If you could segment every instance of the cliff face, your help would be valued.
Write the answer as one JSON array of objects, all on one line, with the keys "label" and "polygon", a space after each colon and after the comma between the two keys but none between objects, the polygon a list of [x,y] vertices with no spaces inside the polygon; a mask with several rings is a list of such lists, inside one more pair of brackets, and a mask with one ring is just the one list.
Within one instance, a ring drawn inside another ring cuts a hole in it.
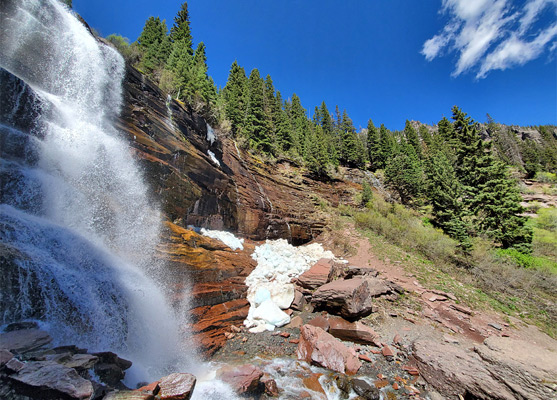
[{"label": "cliff face", "polygon": [[[193,225],[215,229],[231,230],[251,239],[259,240],[283,237],[297,244],[309,241],[322,231],[323,222],[315,211],[310,189],[326,191],[322,185],[302,177],[288,177],[289,165],[265,165],[237,148],[233,140],[222,132],[216,131],[217,139],[212,143],[207,138],[208,127],[205,121],[188,107],[173,100],[167,101],[166,96],[152,83],[133,68],[128,68],[124,86],[125,106],[117,126],[127,137],[145,169],[145,174],[153,190],[154,199],[158,199],[167,218],[181,226]],[[216,164],[211,158],[208,151],[212,152],[220,164]]]},{"label": "cliff face", "polygon": [[[323,231],[326,222],[316,206],[322,198],[334,205],[351,197],[350,189],[354,184],[343,182],[323,183],[303,175],[298,168],[284,161],[269,165],[237,147],[233,139],[225,133],[215,130],[216,140],[212,142],[207,138],[208,126],[204,119],[186,105],[167,98],[158,88],[135,69],[128,67],[124,87],[124,108],[116,125],[129,142],[141,163],[152,192],[153,201],[158,202],[168,221],[159,254],[165,261],[175,286],[171,287],[175,302],[185,301],[183,293],[192,292],[194,297],[188,302],[194,324],[193,335],[204,350],[210,353],[218,349],[225,341],[225,333],[232,324],[241,324],[250,306],[245,299],[246,288],[243,280],[256,266],[249,255],[259,240],[284,238],[296,245],[311,241]],[[189,225],[231,231],[246,239],[244,252],[234,252],[217,241],[200,236],[191,230],[183,229]],[[210,156],[209,152],[213,153],[217,161]]]}]

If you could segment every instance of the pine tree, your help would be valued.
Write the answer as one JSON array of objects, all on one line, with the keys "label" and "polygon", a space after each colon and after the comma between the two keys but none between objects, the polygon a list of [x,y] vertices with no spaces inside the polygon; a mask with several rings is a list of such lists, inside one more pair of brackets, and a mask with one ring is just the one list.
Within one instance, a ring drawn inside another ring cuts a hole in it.
[{"label": "pine tree", "polygon": [[260,150],[267,153],[272,153],[272,143],[270,135],[270,129],[265,112],[265,104],[264,82],[257,69],[253,69],[248,80],[249,98],[245,128],[245,133],[249,141],[250,147]]},{"label": "pine tree", "polygon": [[149,75],[152,76],[154,71],[164,66],[172,50],[171,43],[167,35],[167,29],[165,21],[161,21],[159,17],[150,17],[147,21],[141,34],[138,39],[139,48],[142,53],[140,64],[140,68]]},{"label": "pine tree", "polygon": [[465,208],[462,199],[463,190],[461,185],[457,178],[451,162],[442,151],[428,158],[426,172],[427,177],[426,190],[427,195],[432,206],[432,213],[434,217],[434,223],[442,229],[446,233],[458,241],[464,250],[469,250],[471,246],[467,225],[464,221],[465,214]]},{"label": "pine tree", "polygon": [[379,130],[374,126],[373,121],[369,119],[367,127],[368,132],[367,137],[367,141],[368,155],[372,171],[375,171],[380,167],[378,166],[381,155],[380,139]]},{"label": "pine tree", "polygon": [[419,196],[423,188],[423,173],[420,161],[415,151],[414,147],[409,144],[404,144],[401,149],[397,151],[394,155],[387,160],[385,170],[385,181],[390,186],[398,193],[403,204],[408,204]]},{"label": "pine tree", "polygon": [[363,148],[363,144],[357,136],[352,120],[349,117],[346,111],[344,109],[340,126],[342,160],[345,164],[359,168],[363,166],[365,159]]},{"label": "pine tree", "polygon": [[406,120],[406,122],[404,130],[404,134],[407,142],[414,148],[416,154],[420,159],[421,157],[421,146],[418,135],[416,131],[410,122],[410,121]]},{"label": "pine tree", "polygon": [[226,101],[226,116],[231,122],[233,133],[237,135],[242,132],[245,123],[248,106],[248,80],[246,76],[244,68],[239,66],[235,60],[231,67],[226,86],[223,90],[223,94]]},{"label": "pine tree", "polygon": [[171,29],[169,37],[172,43],[182,42],[185,46],[190,57],[192,57],[194,53],[193,50],[193,38],[191,34],[190,22],[187,1],[182,4],[180,11],[176,14],[178,15],[174,18],[174,24]]},{"label": "pine tree", "polygon": [[307,113],[301,104],[300,98],[294,93],[292,96],[292,100],[290,106],[290,118],[292,126],[292,130],[294,142],[294,148],[299,155],[303,155],[304,153],[305,137],[309,127],[309,122],[307,117]]},{"label": "pine tree", "polygon": [[393,136],[391,132],[387,130],[383,123],[381,124],[379,132],[380,140],[379,145],[380,149],[379,156],[377,159],[376,165],[378,169],[382,169],[386,166],[388,161],[393,155],[395,145],[395,141]]},{"label": "pine tree", "polygon": [[279,148],[286,152],[288,152],[294,145],[294,140],[292,131],[292,127],[288,119],[287,112],[283,108],[283,103],[281,94],[278,90],[276,93],[276,101],[273,118],[275,122],[276,126],[276,142]]},{"label": "pine tree", "polygon": [[418,131],[424,145],[424,152],[429,152],[432,147],[433,143],[433,139],[431,134],[428,128],[424,125],[420,125],[419,129]]}]

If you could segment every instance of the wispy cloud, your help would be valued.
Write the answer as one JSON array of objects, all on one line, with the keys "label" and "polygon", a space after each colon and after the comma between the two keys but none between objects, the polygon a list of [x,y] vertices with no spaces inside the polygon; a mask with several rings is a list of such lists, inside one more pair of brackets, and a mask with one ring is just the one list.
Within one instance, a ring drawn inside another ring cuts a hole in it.
[{"label": "wispy cloud", "polygon": [[[511,67],[522,65],[538,57],[548,48],[551,53],[555,50],[555,39],[557,35],[557,0],[525,0],[518,4],[510,0],[443,0],[440,13],[449,14],[449,19],[442,31],[425,42],[421,52],[428,62],[447,53],[456,52],[458,56],[453,76],[471,71],[475,72],[478,79],[483,78],[492,70],[504,70]],[[550,18],[543,18],[545,12]]]}]

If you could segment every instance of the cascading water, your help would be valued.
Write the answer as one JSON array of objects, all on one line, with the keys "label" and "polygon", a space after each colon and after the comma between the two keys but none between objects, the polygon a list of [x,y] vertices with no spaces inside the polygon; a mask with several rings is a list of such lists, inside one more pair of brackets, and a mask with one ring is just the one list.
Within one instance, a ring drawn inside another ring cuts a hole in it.
[{"label": "cascading water", "polygon": [[129,149],[112,126],[112,120],[120,111],[122,96],[123,60],[115,50],[99,43],[75,17],[56,0],[1,0],[0,6],[0,237],[3,283],[0,294],[0,322],[4,324],[23,319],[41,320],[59,344],[76,344],[92,351],[111,350],[134,361],[135,379],[154,379],[185,366],[180,362],[191,358],[191,351],[179,347],[178,323],[158,285],[160,267],[154,257],[161,224],[160,212],[150,204],[147,188]]}]

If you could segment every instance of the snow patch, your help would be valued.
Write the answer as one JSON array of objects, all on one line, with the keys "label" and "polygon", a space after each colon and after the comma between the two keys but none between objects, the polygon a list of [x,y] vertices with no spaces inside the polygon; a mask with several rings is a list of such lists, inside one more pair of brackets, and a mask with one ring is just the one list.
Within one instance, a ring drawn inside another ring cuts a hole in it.
[{"label": "snow patch", "polygon": [[212,127],[208,124],[207,125],[207,142],[208,140],[211,144],[212,145],[216,139],[216,135]]},{"label": "snow patch", "polygon": [[214,153],[210,150],[208,150],[207,153],[211,159],[214,163],[215,164],[220,167],[220,163],[218,159],[216,157]]},{"label": "snow patch", "polygon": [[295,247],[291,245],[284,239],[267,240],[265,244],[257,247],[252,255],[253,259],[257,261],[257,266],[247,278],[245,282],[248,287],[247,297],[250,304],[250,309],[244,325],[250,328],[250,332],[261,332],[265,330],[273,330],[290,322],[290,317],[280,309],[287,309],[291,304],[294,298],[295,288],[291,280],[309,269],[321,258],[334,258],[333,253],[324,250],[321,244],[316,243],[305,246]]},{"label": "snow patch", "polygon": [[229,232],[213,230],[209,230],[204,228],[200,228],[200,233],[205,236],[218,240],[222,242],[233,250],[243,250],[243,245],[244,239],[239,239],[231,233]]}]

